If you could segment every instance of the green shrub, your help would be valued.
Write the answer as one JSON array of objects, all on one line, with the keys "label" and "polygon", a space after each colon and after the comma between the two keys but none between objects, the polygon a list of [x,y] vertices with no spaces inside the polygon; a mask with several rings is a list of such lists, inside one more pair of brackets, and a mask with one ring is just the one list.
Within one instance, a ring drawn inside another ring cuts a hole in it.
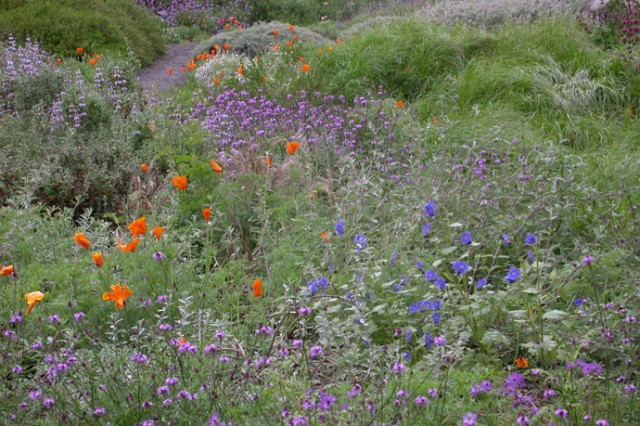
[{"label": "green shrub", "polygon": [[123,52],[130,48],[140,60],[143,65],[147,65],[164,52],[164,43],[160,21],[149,12],[142,9],[132,0],[108,0],[93,2],[87,2],[80,0],[52,0],[44,1],[28,0],[18,5],[14,3],[0,4],[0,38],[5,39],[12,33],[19,41],[28,38],[39,41],[44,49],[57,55],[68,56],[77,55],[76,48],[83,47],[87,53],[104,53],[111,50]]},{"label": "green shrub", "polygon": [[[229,45],[229,52],[243,54],[251,57],[262,54],[268,51],[277,44],[284,50],[287,41],[294,42],[293,37],[297,36],[301,42],[312,44],[312,45],[325,43],[329,40],[319,34],[302,27],[296,27],[291,31],[289,31],[289,24],[285,24],[278,22],[256,24],[246,29],[222,32],[197,45],[194,55],[205,52],[210,52],[214,45],[218,45],[221,49],[227,42]],[[274,31],[277,31],[278,35],[274,36]]]}]

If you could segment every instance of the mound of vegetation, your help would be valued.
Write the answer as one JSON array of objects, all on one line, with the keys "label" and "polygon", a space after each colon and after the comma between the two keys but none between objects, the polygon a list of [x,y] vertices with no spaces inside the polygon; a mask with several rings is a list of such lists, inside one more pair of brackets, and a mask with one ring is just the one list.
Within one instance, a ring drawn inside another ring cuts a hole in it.
[{"label": "mound of vegetation", "polygon": [[165,51],[160,21],[149,12],[140,7],[132,0],[107,0],[96,2],[88,2],[81,0],[55,0],[47,1],[27,0],[23,1],[11,0],[0,3],[0,38],[5,39],[11,34],[19,40],[30,38],[38,41],[45,50],[63,56],[75,55],[77,47],[82,47],[88,52],[103,53],[107,51],[117,51],[124,52],[128,49],[132,50],[145,66]]},{"label": "mound of vegetation", "polygon": [[228,44],[227,52],[242,54],[252,57],[270,50],[277,46],[284,48],[287,42],[292,43],[298,41],[307,42],[315,45],[325,43],[329,40],[317,33],[307,29],[277,22],[257,24],[246,29],[222,32],[198,44],[195,53],[210,52],[216,45],[221,48]]}]

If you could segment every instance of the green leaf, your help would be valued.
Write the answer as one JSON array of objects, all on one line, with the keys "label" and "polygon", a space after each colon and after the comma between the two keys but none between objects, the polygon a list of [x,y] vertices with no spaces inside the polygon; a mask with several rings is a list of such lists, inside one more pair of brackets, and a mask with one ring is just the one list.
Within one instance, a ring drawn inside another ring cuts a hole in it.
[{"label": "green leaf", "polygon": [[560,310],[554,310],[547,312],[543,315],[542,319],[559,320],[564,318],[569,314],[565,312]]}]

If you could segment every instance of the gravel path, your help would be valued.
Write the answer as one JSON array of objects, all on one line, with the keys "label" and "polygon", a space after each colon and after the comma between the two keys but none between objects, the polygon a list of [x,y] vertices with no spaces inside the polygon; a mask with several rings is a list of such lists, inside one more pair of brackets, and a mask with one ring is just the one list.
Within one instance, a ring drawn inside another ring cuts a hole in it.
[{"label": "gravel path", "polygon": [[[139,71],[138,76],[143,87],[144,91],[147,96],[164,91],[168,89],[184,82],[186,78],[185,74],[181,72],[181,68],[187,66],[188,62],[192,59],[192,54],[198,42],[189,42],[181,44],[167,46],[165,55],[153,62],[150,66]],[[172,76],[167,75],[170,67],[173,71]]]}]

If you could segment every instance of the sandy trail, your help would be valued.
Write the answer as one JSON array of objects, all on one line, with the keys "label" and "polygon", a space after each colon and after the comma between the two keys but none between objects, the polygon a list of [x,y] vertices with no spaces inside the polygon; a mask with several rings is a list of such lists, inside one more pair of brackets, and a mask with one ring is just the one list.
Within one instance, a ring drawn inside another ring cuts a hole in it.
[{"label": "sandy trail", "polygon": [[[162,92],[168,89],[183,83],[186,79],[186,74],[181,72],[181,67],[186,67],[188,63],[192,58],[192,54],[198,42],[189,42],[175,45],[168,45],[164,56],[156,60],[149,66],[139,71],[138,76],[143,87],[144,93],[148,96]],[[173,72],[171,76],[168,75],[168,68],[172,68]]]}]

